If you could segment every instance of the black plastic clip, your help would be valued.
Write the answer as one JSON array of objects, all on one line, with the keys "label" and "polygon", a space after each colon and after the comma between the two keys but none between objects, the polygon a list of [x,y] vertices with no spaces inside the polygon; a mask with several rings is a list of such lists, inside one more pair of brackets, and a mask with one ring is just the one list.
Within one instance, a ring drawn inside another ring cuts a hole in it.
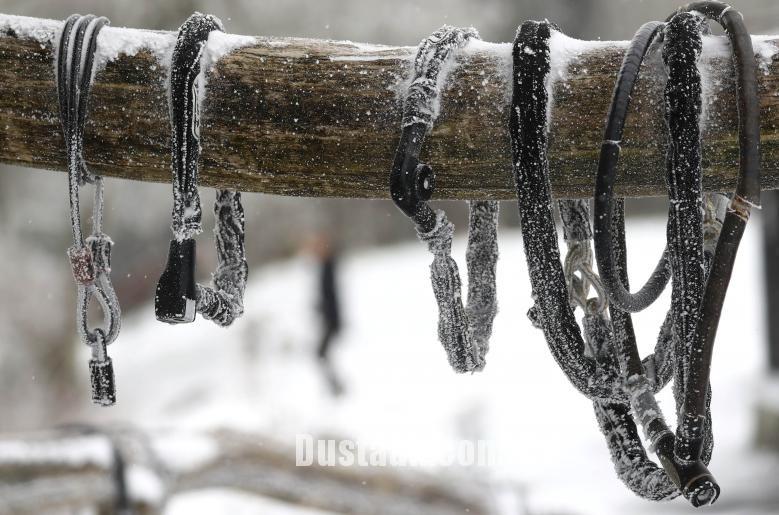
[{"label": "black plastic clip", "polygon": [[161,276],[156,289],[155,304],[155,315],[158,320],[167,323],[189,323],[195,321],[196,311],[196,289],[195,274],[196,242],[192,238],[180,241],[171,239],[166,267]]},{"label": "black plastic clip", "polygon": [[428,127],[423,123],[414,123],[403,128],[398,147],[396,151],[390,178],[390,189],[392,200],[401,211],[413,220],[421,232],[429,232],[435,225],[435,214],[426,202],[432,197],[435,186],[435,176],[432,168],[428,165],[419,161],[419,154]]},{"label": "black plastic clip", "polygon": [[718,499],[721,489],[713,475],[702,461],[699,456],[687,462],[678,459],[674,454],[674,438],[670,436],[658,442],[656,451],[662,465],[669,477],[682,493],[685,498],[695,507],[699,507],[712,504]]}]

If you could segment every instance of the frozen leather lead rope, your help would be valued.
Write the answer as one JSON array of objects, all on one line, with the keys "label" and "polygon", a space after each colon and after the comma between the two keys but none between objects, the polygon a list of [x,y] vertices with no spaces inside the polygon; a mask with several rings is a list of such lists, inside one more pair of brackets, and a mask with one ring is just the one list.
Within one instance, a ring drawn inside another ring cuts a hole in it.
[{"label": "frozen leather lead rope", "polygon": [[[103,200],[103,178],[90,173],[83,158],[83,138],[92,78],[97,36],[109,20],[91,15],[72,15],[65,22],[59,37],[55,63],[55,72],[60,114],[67,154],[70,209],[73,243],[68,252],[74,278],[78,286],[77,325],[81,340],[92,348],[92,357],[89,363],[93,402],[103,406],[115,404],[115,386],[113,364],[107,353],[107,347],[119,334],[121,314],[118,301],[110,280],[110,255],[113,242],[102,230]],[[79,200],[79,188],[88,182],[94,183],[93,225],[92,234],[84,239],[81,228]],[[103,312],[103,326],[90,330],[88,322],[88,308],[92,297],[96,298]]]},{"label": "frozen leather lead rope", "polygon": [[[705,466],[710,458],[712,446],[710,411],[706,407],[704,417],[710,424],[700,434],[701,441],[706,441],[706,452],[694,463],[681,463],[674,459],[674,437],[660,413],[653,395],[651,382],[640,359],[630,316],[623,307],[633,310],[647,307],[637,303],[648,300],[627,294],[626,255],[622,206],[620,201],[617,217],[611,212],[617,203],[612,201],[614,170],[619,152],[618,141],[612,141],[620,138],[631,91],[642,59],[662,24],[650,21],[638,31],[626,54],[616,87],[601,155],[595,207],[606,208],[606,213],[596,211],[595,221],[599,237],[599,268],[612,275],[609,282],[620,290],[623,299],[611,307],[612,321],[616,337],[614,343],[631,392],[633,412],[644,428],[646,438],[657,453],[666,472],[685,496],[696,506],[713,502],[718,494],[718,488]],[[697,30],[695,20],[674,19],[666,29],[668,45],[664,49],[664,56],[676,55],[678,64],[670,69],[666,91],[675,97],[666,103],[666,116],[670,134],[669,153],[667,162],[669,197],[668,248],[658,269],[669,259],[674,279],[670,318],[675,339],[673,353],[676,392],[683,387],[679,377],[685,373],[681,349],[690,341],[697,319],[699,305],[705,282],[704,268],[694,263],[704,263],[703,242],[702,197],[698,119],[700,113],[701,91],[695,63],[700,51],[700,38],[695,39],[688,29]],[[627,306],[625,299],[638,302]]]},{"label": "frozen leather lead rope", "polygon": [[[600,368],[619,368],[616,351],[619,346],[614,342],[615,332],[635,343],[632,327],[626,325],[631,315],[610,306],[615,330],[603,311],[605,293],[601,285],[595,285],[597,298],[586,299],[587,281],[599,282],[593,271],[583,273],[580,279],[569,273],[569,268],[577,269],[571,262],[577,262],[580,255],[588,253],[576,249],[589,249],[592,236],[587,202],[583,200],[562,200],[558,202],[565,238],[569,251],[565,261],[565,272],[569,290],[577,305],[584,310],[583,329],[587,356],[595,359]],[[664,470],[649,459],[628,405],[604,400],[593,400],[593,406],[599,426],[605,438],[617,475],[626,486],[637,495],[648,500],[658,501],[671,500],[681,493]],[[651,377],[655,393],[672,378],[674,367],[670,315],[663,324],[654,354],[644,360],[643,368],[657,367]],[[724,215],[720,194],[710,194],[705,197],[704,224],[706,269],[708,270]],[[624,218],[621,198],[614,205],[613,230],[618,243],[614,251],[614,259],[626,285],[624,251]],[[703,459],[707,464],[711,454],[711,436],[709,433]]]},{"label": "frozen leather lead rope", "polygon": [[444,26],[421,43],[414,62],[414,75],[404,100],[402,130],[390,177],[391,196],[398,208],[414,221],[419,239],[426,243],[434,258],[431,268],[431,280],[439,311],[438,334],[452,367],[457,373],[479,371],[484,367],[493,321],[497,311],[495,276],[498,253],[497,240],[498,201],[470,201],[467,261],[469,282],[467,307],[463,308],[460,277],[456,262],[450,257],[454,227],[442,210],[433,211],[427,203],[434,189],[434,175],[431,167],[419,161],[420,148],[437,115],[437,103],[443,81],[442,68],[453,56],[454,51],[464,46],[470,39],[479,37],[475,30]]},{"label": "frozen leather lead rope", "polygon": [[[668,72],[665,94],[665,116],[669,134],[667,168],[667,180],[669,203],[669,216],[667,230],[667,240],[672,271],[672,303],[676,364],[674,388],[677,398],[677,428],[681,426],[684,414],[678,401],[680,393],[687,389],[685,378],[689,370],[689,360],[700,314],[700,308],[706,281],[704,264],[702,171],[699,121],[702,103],[702,87],[697,61],[702,51],[701,26],[703,21],[699,16],[688,13],[682,13],[670,19],[665,30],[665,42],[662,53]],[[663,439],[659,456],[668,474],[684,495],[696,506],[713,503],[719,495],[719,487],[703,461],[700,453],[694,460],[679,460],[677,454],[678,440],[669,436]],[[705,426],[702,422],[698,437],[703,443]],[[700,393],[705,399],[709,388],[707,381]]]},{"label": "frozen leather lead rope", "polygon": [[614,261],[614,237],[611,232],[614,201],[613,190],[616,179],[616,170],[625,121],[632,93],[642,62],[656,35],[665,25],[660,22],[650,22],[643,25],[632,39],[630,46],[624,57],[613,95],[600,154],[594,199],[594,214],[595,252],[599,274],[608,293],[610,303],[625,311],[636,312],[647,307],[655,301],[666,287],[671,274],[666,250],[646,284],[635,294],[630,293],[623,282],[619,279],[617,268]]},{"label": "frozen leather lead rope", "polygon": [[[586,335],[590,345],[589,356],[570,307],[564,274],[560,262],[557,237],[551,210],[547,152],[547,100],[546,81],[550,68],[549,45],[551,26],[548,22],[526,22],[520,29],[513,49],[514,69],[514,88],[510,127],[523,239],[536,306],[534,310],[536,318],[558,363],[574,385],[586,394],[598,392],[611,374],[608,366],[601,369],[605,361],[597,361],[597,345],[592,345],[592,336],[599,332],[585,317]],[[614,328],[613,345],[624,382],[612,387],[628,394],[630,407],[643,428],[648,443],[656,451],[669,477],[676,483],[679,477],[688,488],[681,490],[694,505],[710,503],[717,496],[712,494],[716,486],[702,461],[687,464],[674,461],[674,434],[668,429],[654,395],[655,386],[643,372],[631,326],[623,323],[623,328]],[[598,407],[609,406],[602,401],[616,402],[624,406],[617,411],[604,409],[598,415],[603,428],[622,433],[616,438],[606,437],[613,455],[620,459],[637,458],[646,465],[643,452],[631,446],[641,442],[635,438],[635,423],[630,420],[620,395],[588,397],[601,403]],[[666,498],[672,494],[667,483],[656,490],[646,490],[652,485],[636,483],[632,468],[617,466],[618,471],[625,482],[636,491],[651,498]],[[661,477],[656,466],[650,465],[653,477]],[[593,382],[601,385],[599,389],[591,390]],[[630,316],[623,312],[627,323]]]},{"label": "frozen leather lead rope", "polygon": [[[737,81],[736,86],[739,118],[740,175],[738,184],[727,211],[717,244],[700,310],[700,314],[694,340],[689,343],[686,366],[687,372],[681,379],[684,386],[680,422],[677,431],[675,459],[683,463],[695,463],[705,450],[702,436],[707,424],[705,413],[710,401],[709,375],[714,341],[722,307],[732,271],[739,244],[749,218],[751,206],[758,206],[760,199],[760,108],[757,91],[757,68],[750,36],[739,13],[725,3],[707,1],[688,4],[678,11],[677,17],[693,11],[701,13],[708,19],[718,21],[724,28],[732,44]],[[683,484],[684,488],[693,488]]]},{"label": "frozen leather lead rope", "polygon": [[[663,55],[670,70],[666,92],[666,115],[671,139],[668,162],[669,210],[668,235],[669,248],[664,255],[673,269],[674,283],[671,316],[676,342],[673,350],[675,365],[675,389],[679,419],[683,421],[683,397],[694,395],[701,398],[699,424],[695,430],[695,438],[699,447],[695,459],[678,459],[679,437],[673,440],[666,435],[657,443],[658,453],[669,475],[694,506],[714,502],[719,494],[719,488],[704,465],[709,463],[713,446],[708,378],[705,386],[693,393],[686,381],[700,314],[700,304],[706,282],[704,269],[689,264],[704,262],[706,271],[711,269],[713,249],[720,232],[702,218],[702,199],[699,120],[701,87],[696,62],[701,50],[700,33],[700,20],[690,16],[674,19],[666,30],[668,36]],[[654,22],[642,27],[626,55],[615,92],[601,155],[596,200],[596,237],[600,270],[613,274],[616,269],[621,277],[614,276],[609,283],[622,293],[611,298],[618,306],[634,309],[644,307],[630,302],[638,298],[627,293],[624,232],[620,200],[619,215],[612,218],[614,170],[619,152],[618,141],[621,136],[631,91],[642,59],[661,24]],[[629,317],[618,309],[612,313],[616,333],[620,324],[629,338],[627,369],[630,377],[640,377],[645,371],[637,360],[638,354]],[[709,203],[713,195],[706,195]]]},{"label": "frozen leather lead rope", "polygon": [[172,217],[172,228],[175,238],[171,240],[167,264],[157,286],[155,301],[155,312],[158,320],[170,323],[186,323],[194,321],[196,311],[221,326],[228,326],[243,313],[243,298],[248,272],[244,244],[244,215],[239,192],[227,190],[217,190],[214,210],[216,219],[215,234],[217,253],[217,268],[213,276],[213,288],[195,283],[195,235],[202,231],[200,198],[197,190],[198,160],[200,152],[199,131],[201,72],[200,58],[209,35],[213,31],[222,29],[222,24],[217,18],[196,12],[180,27],[170,69],[169,103],[172,131],[173,206]]}]

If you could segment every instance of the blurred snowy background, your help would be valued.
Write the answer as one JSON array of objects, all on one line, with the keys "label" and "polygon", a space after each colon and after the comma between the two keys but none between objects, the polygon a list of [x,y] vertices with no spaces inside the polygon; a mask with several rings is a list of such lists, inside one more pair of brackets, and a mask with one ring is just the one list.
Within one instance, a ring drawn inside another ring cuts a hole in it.
[{"label": "blurred snowy background", "polygon": [[[415,239],[409,221],[388,202],[281,198],[246,193],[247,249],[251,269],[245,316],[227,331],[202,321],[187,327],[171,327],[155,322],[151,302],[169,239],[170,186],[107,179],[106,228],[115,241],[113,277],[125,315],[122,334],[111,350],[118,381],[118,406],[106,410],[88,403],[87,351],[76,341],[74,323],[75,290],[64,252],[70,243],[65,175],[0,166],[0,334],[0,432],[21,433],[75,423],[141,427],[164,431],[233,429],[259,435],[292,448],[299,433],[351,439],[404,455],[436,460],[454,441],[487,439],[499,456],[493,468],[426,470],[483,486],[497,513],[538,514],[685,513],[691,510],[681,501],[659,506],[636,500],[616,479],[588,401],[575,392],[555,365],[542,338],[523,315],[531,304],[514,203],[502,204],[499,274],[499,310],[486,371],[473,376],[454,376],[436,339],[436,309],[428,278],[429,254]],[[572,36],[588,39],[628,39],[642,22],[665,17],[682,0],[415,0],[279,0],[255,1],[141,0],[0,0],[1,13],[60,19],[74,12],[107,15],[113,25],[173,30],[195,9],[220,16],[229,32],[256,35],[300,36],[412,45],[444,23],[475,26],[487,41],[510,41],[521,20],[547,17]],[[723,498],[708,511],[745,514],[779,513],[779,461],[771,451],[754,448],[757,411],[771,395],[763,303],[762,216],[758,213],[748,228],[723,315],[713,366],[716,450],[712,465],[723,487]],[[333,366],[345,389],[341,396],[332,396],[316,355],[320,329],[316,311],[318,262],[308,250],[312,238],[325,234],[341,255],[338,274],[344,329],[334,342]],[[631,272],[638,279],[650,270],[663,244],[665,207],[661,199],[628,202]],[[165,513],[315,513],[233,492],[212,490],[172,497]],[[779,7],[774,0],[746,0],[736,3],[753,33],[779,33]],[[668,298],[635,320],[645,351],[649,350]],[[206,281],[214,259],[205,231],[198,268]],[[449,203],[445,207],[459,227],[465,226],[465,204]],[[462,239],[454,255],[465,256]],[[673,411],[668,395],[662,405]]]}]

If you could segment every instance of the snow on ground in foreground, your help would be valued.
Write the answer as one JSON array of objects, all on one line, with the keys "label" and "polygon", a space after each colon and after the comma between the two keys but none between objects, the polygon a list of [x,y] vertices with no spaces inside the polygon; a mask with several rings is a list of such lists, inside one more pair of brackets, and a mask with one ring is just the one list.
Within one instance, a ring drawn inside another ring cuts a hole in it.
[{"label": "snow on ground in foreground", "polygon": [[[155,321],[152,306],[126,320],[124,332],[111,350],[117,374],[119,406],[110,410],[91,409],[87,417],[133,421],[149,425],[195,428],[231,427],[270,434],[293,447],[298,432],[355,439],[361,444],[390,449],[395,453],[431,460],[444,455],[455,440],[488,439],[497,455],[497,464],[490,469],[462,470],[463,475],[512,485],[527,512],[606,515],[611,513],[692,512],[682,500],[658,506],[637,499],[622,486],[615,476],[589,402],[572,388],[552,359],[540,331],[533,329],[524,314],[532,303],[519,231],[501,230],[498,278],[499,310],[484,373],[458,376],[451,371],[436,335],[436,308],[428,277],[429,254],[420,243],[368,251],[346,257],[339,268],[346,325],[335,358],[348,392],[339,402],[329,396],[313,355],[318,333],[314,293],[315,277],[313,263],[303,258],[251,271],[244,318],[225,331],[201,319],[189,326],[168,326]],[[714,415],[716,446],[712,468],[724,488],[716,513],[770,513],[778,506],[745,508],[746,501],[777,487],[778,461],[749,452],[754,405],[764,363],[760,276],[759,225],[754,223],[746,233],[724,309],[713,364]],[[168,513],[288,513],[272,504],[254,505],[244,496],[219,490],[186,495],[171,504]],[[632,284],[641,283],[653,268],[664,242],[664,222],[656,219],[628,223]],[[634,318],[644,354],[651,348],[670,297],[667,292],[657,306]],[[660,400],[672,420],[673,405],[669,387]],[[453,251],[464,270],[464,242],[461,237]]]}]

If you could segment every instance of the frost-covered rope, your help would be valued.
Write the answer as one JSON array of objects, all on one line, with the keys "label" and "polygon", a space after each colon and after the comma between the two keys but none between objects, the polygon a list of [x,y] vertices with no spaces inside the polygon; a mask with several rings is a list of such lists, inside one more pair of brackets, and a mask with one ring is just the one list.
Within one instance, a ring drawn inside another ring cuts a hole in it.
[{"label": "frost-covered rope", "polygon": [[[628,404],[600,400],[594,400],[593,407],[600,429],[604,436],[618,477],[635,494],[648,500],[661,501],[673,499],[680,493],[663,468],[657,465],[650,459],[640,438],[638,429]],[[614,335],[609,322],[604,315],[586,314],[583,323],[588,350],[597,360],[601,367],[616,367],[614,352]]]},{"label": "frost-covered rope", "polygon": [[[689,361],[695,337],[705,285],[704,268],[693,264],[703,263],[703,205],[701,155],[699,121],[702,105],[702,86],[697,61],[702,51],[701,27],[704,20],[701,16],[691,13],[681,13],[671,19],[666,29],[663,57],[668,73],[665,95],[666,121],[669,133],[669,161],[667,167],[667,179],[669,199],[668,241],[672,275],[672,302],[674,317],[676,367],[674,383],[681,423],[686,416],[681,410],[678,400],[686,389],[686,376],[689,372]],[[701,457],[697,455],[694,459],[685,458],[683,463],[693,463]],[[701,394],[704,398],[709,387],[705,384]],[[702,439],[703,423],[696,437]],[[684,491],[688,485],[680,483],[680,488]],[[678,458],[678,452],[674,452],[674,459]],[[715,497],[719,492],[710,492]]]},{"label": "frost-covered rope", "polygon": [[[676,20],[665,30],[668,34],[664,51],[666,57],[681,53],[674,68],[669,71],[666,111],[670,136],[668,165],[669,173],[669,223],[668,238],[671,264],[674,269],[674,289],[672,307],[663,325],[654,356],[654,391],[674,374],[677,412],[683,414],[682,397],[688,388],[685,384],[691,334],[696,325],[705,274],[710,269],[714,247],[720,232],[721,224],[709,208],[705,218],[701,218],[700,150],[698,122],[700,110],[700,81],[695,63],[700,50],[699,22],[685,17]],[[671,439],[666,432],[666,423],[659,421],[653,424],[662,440],[657,445],[661,459],[678,486],[693,504],[712,503],[718,494],[713,487],[709,490],[704,479],[708,474],[703,465],[708,464],[713,448],[709,391],[706,385],[701,394],[704,400],[700,425],[696,434],[700,445],[699,462],[677,462],[678,439]],[[601,175],[599,189],[608,192],[606,199],[596,192],[596,203],[608,204],[606,214],[596,212],[596,227],[600,219],[602,240],[601,249],[613,261],[598,269],[614,268],[616,275],[613,280],[625,293],[628,286],[622,200],[611,203],[612,178],[604,189]],[[617,341],[629,343],[629,359],[627,366],[631,387],[648,401],[648,413],[654,413],[654,403],[649,394],[649,387],[640,375],[650,372],[645,359],[643,366],[639,363],[632,326],[628,314],[619,309],[611,309],[615,333],[624,335]],[[621,136],[621,128],[627,108],[627,99],[621,95],[630,89],[619,86],[625,75],[621,73],[613,101],[623,104],[612,108],[603,150],[612,175],[618,153],[609,155],[614,148],[609,146],[609,127]],[[630,75],[637,73],[639,63],[638,55],[643,55],[660,24],[652,23],[644,26],[637,34],[639,47],[634,51],[635,39],[622,66],[628,66]],[[721,196],[712,194],[705,196],[707,207]],[[672,327],[675,343],[662,335]],[[697,493],[689,482],[694,480],[703,488]],[[611,226],[604,226],[604,215]]]},{"label": "frost-covered rope", "polygon": [[450,257],[454,227],[442,210],[433,211],[427,203],[433,193],[435,175],[429,166],[419,161],[419,153],[426,134],[430,131],[437,115],[440,94],[444,80],[444,68],[454,57],[454,51],[464,46],[470,39],[479,37],[475,30],[444,26],[421,43],[414,62],[413,76],[404,100],[401,136],[390,177],[391,195],[397,206],[414,221],[420,240],[426,244],[434,257],[431,267],[431,281],[439,312],[438,334],[453,369],[457,372],[480,371],[484,366],[494,318],[497,312],[495,275],[498,254],[497,239],[498,203],[494,201],[471,201],[470,206],[467,263],[469,281],[467,307],[463,307],[460,276],[456,262]]},{"label": "frost-covered rope", "polygon": [[[674,19],[693,11],[721,24],[727,33],[733,49],[736,77],[739,120],[740,175],[738,184],[723,221],[699,311],[700,315],[692,339],[685,348],[684,375],[676,379],[683,385],[683,396],[676,392],[682,415],[677,430],[675,453],[677,460],[683,463],[696,463],[707,451],[705,434],[712,424],[707,414],[710,403],[709,375],[714,341],[721,311],[740,241],[750,214],[751,206],[760,205],[760,108],[757,91],[757,70],[751,38],[744,24],[742,15],[723,2],[692,2],[680,9]],[[687,491],[685,495],[702,498],[707,494],[709,485],[697,481],[683,486]],[[670,96],[665,103],[671,106],[675,99]],[[674,62],[666,64],[672,71]],[[718,495],[718,488],[709,495]]]},{"label": "frost-covered rope", "polygon": [[[690,355],[700,314],[699,309],[707,274],[712,262],[712,248],[717,242],[721,227],[716,212],[717,195],[706,195],[706,212],[703,208],[700,163],[700,135],[698,126],[701,107],[701,85],[696,63],[702,47],[700,36],[701,19],[694,15],[682,14],[671,20],[665,30],[664,60],[669,69],[666,91],[666,118],[669,130],[668,186],[669,194],[668,250],[666,254],[671,266],[673,278],[672,308],[669,314],[674,337],[673,355],[678,427],[683,428],[687,418],[681,398],[691,393],[684,376],[690,372]],[[706,466],[710,460],[713,447],[710,404],[710,389],[707,383],[694,394],[702,399],[703,406],[694,437],[699,452],[691,459],[679,455],[681,430],[674,437],[663,420],[652,391],[652,386],[639,359],[629,314],[618,308],[611,311],[616,335],[615,346],[622,346],[626,362],[621,364],[627,375],[626,385],[631,393],[634,415],[644,428],[646,438],[658,455],[668,476],[678,490],[695,506],[713,503],[719,495],[719,488]],[[607,216],[615,248],[607,248],[616,271],[615,280],[627,291],[623,213],[621,204],[616,217]],[[646,24],[638,34],[640,43],[642,32],[656,31],[660,24]]]},{"label": "frost-covered rope", "polygon": [[[708,208],[704,217],[700,162],[700,144],[699,119],[701,108],[701,85],[696,63],[702,48],[700,35],[702,19],[697,15],[682,13],[670,20],[665,30],[664,60],[668,68],[668,81],[666,87],[666,116],[669,132],[668,184],[669,194],[668,254],[673,276],[672,308],[670,320],[674,337],[674,382],[677,405],[677,436],[670,433],[655,401],[650,382],[639,359],[629,315],[618,308],[612,311],[616,347],[622,345],[625,362],[620,364],[627,376],[626,386],[631,393],[634,415],[644,428],[646,439],[655,450],[668,476],[682,494],[695,506],[713,503],[719,495],[719,487],[706,466],[711,458],[713,444],[708,377],[706,383],[692,392],[686,377],[691,371],[691,355],[699,351],[695,343],[706,276],[716,256],[712,257],[711,249],[719,237],[721,225]],[[617,220],[609,219],[617,247],[613,256],[619,276],[615,279],[627,288],[622,206]],[[702,407],[693,433],[683,433],[689,418],[682,399],[691,395],[700,399]],[[689,440],[697,444],[697,454],[680,454],[680,448],[689,451]],[[715,195],[707,195],[707,205],[714,203]],[[624,326],[623,337],[619,336],[619,324]]]},{"label": "frost-covered rope", "polygon": [[600,156],[594,196],[594,224],[596,257],[601,278],[607,291],[610,302],[623,310],[633,312],[639,311],[647,307],[657,299],[667,284],[671,273],[666,250],[645,285],[635,294],[630,293],[624,283],[619,279],[614,257],[614,237],[611,233],[614,201],[613,191],[616,180],[616,171],[623,131],[633,89],[643,60],[658,32],[662,30],[664,24],[659,22],[650,22],[643,25],[635,35],[623,59],[610,106]]},{"label": "frost-covered rope", "polygon": [[[703,231],[700,207],[701,201],[700,147],[698,121],[700,110],[700,83],[695,84],[695,61],[700,51],[700,36],[685,31],[690,20],[679,18],[671,21],[665,29],[666,41],[664,56],[681,52],[688,59],[669,74],[666,90],[674,92],[675,99],[665,105],[669,129],[668,176],[669,201],[668,248],[667,254],[673,274],[672,306],[662,330],[667,330],[670,321],[673,338],[673,349],[663,348],[665,358],[673,356],[676,392],[681,388],[679,378],[685,366],[679,350],[690,338],[690,329],[694,327],[704,282],[706,262],[703,253]],[[611,311],[615,337],[614,342],[629,392],[634,416],[644,430],[645,438],[657,454],[668,476],[682,493],[696,506],[713,502],[717,495],[714,482],[705,466],[710,458],[712,441],[710,423],[707,431],[699,436],[707,441],[707,453],[694,464],[679,463],[674,452],[675,439],[663,417],[654,395],[655,389],[640,358],[629,312],[614,305]],[[606,248],[614,273],[613,281],[627,294],[626,256],[623,209],[620,200],[617,217],[608,212]],[[637,73],[638,59],[634,56],[643,55],[662,24],[653,22],[645,25],[638,31],[623,63],[630,75]],[[623,102],[623,106],[612,107],[611,113],[624,113],[611,119],[613,123],[621,124],[627,107],[625,99],[620,98],[619,82],[613,102]],[[702,488],[693,494],[685,486],[693,483]],[[617,204],[609,198],[601,198],[610,208]],[[604,149],[608,155],[608,144],[604,144]],[[706,416],[710,421],[710,411],[706,410]]]},{"label": "frost-covered rope", "polygon": [[549,22],[527,21],[520,27],[512,50],[514,71],[512,104],[509,126],[523,240],[535,304],[529,314],[535,325],[541,328],[555,360],[575,387],[589,398],[628,403],[629,399],[622,387],[622,379],[618,371],[612,368],[602,368],[585,353],[585,343],[571,307],[559,250],[552,209],[547,156],[547,101],[546,81],[550,70],[550,62],[548,41],[553,27]]},{"label": "frost-covered rope", "polygon": [[243,298],[248,272],[244,249],[245,220],[239,192],[228,190],[217,190],[214,208],[216,224],[214,229],[217,253],[217,268],[213,276],[213,288],[197,284],[194,277],[195,255],[195,235],[202,231],[202,212],[197,186],[200,145],[199,123],[201,98],[200,91],[202,81],[201,56],[210,32],[222,29],[221,21],[214,17],[196,12],[180,27],[170,69],[169,92],[169,104],[171,121],[173,197],[172,226],[174,237],[170,244],[168,261],[157,287],[155,301],[155,310],[158,320],[170,323],[193,322],[196,311],[221,326],[228,326],[243,313]]},{"label": "frost-covered rope", "polygon": [[[121,314],[119,303],[110,280],[110,255],[113,242],[102,230],[103,202],[103,186],[102,177],[90,173],[83,158],[83,138],[92,78],[97,36],[108,20],[103,17],[72,15],[64,23],[58,39],[55,62],[55,72],[61,120],[67,155],[70,209],[73,244],[67,251],[77,286],[77,327],[82,341],[92,348],[92,357],[89,363],[93,403],[106,406],[115,404],[115,384],[112,360],[108,356],[106,347],[114,341],[119,334]],[[80,187],[88,182],[94,183],[93,221],[92,232],[85,240],[81,228],[79,198]],[[88,306],[94,296],[103,311],[103,326],[90,329],[88,322]]]},{"label": "frost-covered rope", "polygon": [[[573,384],[595,401],[599,422],[604,430],[620,476],[631,489],[648,498],[665,499],[675,495],[674,489],[681,484],[681,490],[696,506],[715,500],[713,481],[702,460],[691,464],[678,463],[674,455],[674,435],[670,430],[654,397],[655,389],[663,382],[653,381],[646,374],[638,352],[629,313],[611,308],[613,330],[612,343],[621,381],[610,385],[614,372],[606,360],[600,360],[592,342],[608,333],[605,318],[588,303],[585,312],[585,342],[582,337],[572,312],[560,259],[551,207],[547,153],[546,82],[550,67],[548,42],[552,31],[550,23],[525,22],[519,31],[513,48],[514,68],[514,89],[510,128],[523,237],[535,303],[533,312],[535,321],[543,330],[553,355]],[[617,258],[623,284],[627,284],[624,262],[624,240],[621,203],[619,203],[617,234]],[[659,456],[665,472],[649,462],[639,440],[634,419],[642,426],[646,440]],[[610,397],[594,395],[593,382],[602,390],[609,386],[619,391]],[[669,342],[667,322],[661,333],[660,349],[665,350]],[[569,222],[588,219],[583,213],[572,217],[569,212],[562,217]],[[686,158],[696,150],[687,148],[682,152],[674,151],[674,157]],[[703,256],[688,266],[703,270],[704,262]],[[673,329],[677,330],[678,310],[673,309]],[[637,480],[642,471],[653,478],[649,481]],[[696,189],[683,187],[681,194],[692,195]],[[674,371],[682,366],[675,352]],[[690,98],[695,98],[695,88],[686,92]],[[679,213],[671,213],[674,223],[680,219]],[[583,229],[566,234],[587,234]],[[676,139],[672,147],[685,142]],[[627,394],[627,404],[619,394]],[[634,418],[629,417],[628,403]],[[613,404],[622,406],[615,410]]]}]

